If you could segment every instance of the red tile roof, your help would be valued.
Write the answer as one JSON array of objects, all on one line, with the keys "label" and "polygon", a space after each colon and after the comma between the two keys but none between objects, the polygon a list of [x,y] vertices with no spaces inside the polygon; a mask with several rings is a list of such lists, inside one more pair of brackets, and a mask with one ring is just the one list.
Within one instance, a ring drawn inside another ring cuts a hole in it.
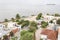
[{"label": "red tile roof", "polygon": [[18,30],[18,28],[14,29],[11,31],[15,34]]},{"label": "red tile roof", "polygon": [[47,35],[47,38],[53,40],[57,40],[57,38],[58,32],[56,31],[51,30],[47,29],[43,29],[45,30],[42,30],[41,34]]}]

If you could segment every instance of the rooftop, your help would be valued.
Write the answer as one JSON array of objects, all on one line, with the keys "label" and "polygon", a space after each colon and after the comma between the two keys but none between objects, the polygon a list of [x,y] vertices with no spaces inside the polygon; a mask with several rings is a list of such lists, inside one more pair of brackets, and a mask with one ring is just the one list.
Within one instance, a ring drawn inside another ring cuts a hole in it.
[{"label": "rooftop", "polygon": [[58,35],[57,31],[49,30],[50,29],[45,29],[43,30],[42,30],[41,34],[46,35],[47,35],[47,38],[51,40],[57,40],[57,35]]}]

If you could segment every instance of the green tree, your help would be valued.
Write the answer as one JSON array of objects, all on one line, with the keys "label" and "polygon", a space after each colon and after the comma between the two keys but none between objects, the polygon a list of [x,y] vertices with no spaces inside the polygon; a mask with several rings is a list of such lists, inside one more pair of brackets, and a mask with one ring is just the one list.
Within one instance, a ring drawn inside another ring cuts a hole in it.
[{"label": "green tree", "polygon": [[4,22],[8,22],[10,20],[6,19],[5,18]]},{"label": "green tree", "polygon": [[42,21],[41,23],[41,27],[44,28],[46,28],[48,24],[48,22]]},{"label": "green tree", "polygon": [[33,40],[37,40],[35,38],[36,27],[31,26],[30,28],[29,26],[29,31],[32,32],[33,32],[34,36],[33,35]]},{"label": "green tree", "polygon": [[49,23],[53,23],[53,19],[52,21],[51,19]]},{"label": "green tree", "polygon": [[29,21],[27,20],[25,20],[22,24],[21,28],[22,27],[23,28],[25,26],[29,26]]},{"label": "green tree", "polygon": [[22,24],[24,21],[25,20],[20,20],[18,23],[18,25]]},{"label": "green tree", "polygon": [[15,35],[14,34],[11,30],[10,35],[11,37]]},{"label": "green tree", "polygon": [[47,15],[50,15],[48,12]]},{"label": "green tree", "polygon": [[7,35],[4,35],[3,38],[3,40],[9,40]]},{"label": "green tree", "polygon": [[36,40],[35,37],[35,33],[37,28],[38,30],[37,23],[34,21],[33,20],[30,24],[29,31],[33,32],[34,34],[34,40]]},{"label": "green tree", "polygon": [[37,24],[35,21],[31,21],[30,24],[30,26],[35,27],[37,28],[35,29],[38,29]]},{"label": "green tree", "polygon": [[56,22],[59,26],[60,24],[60,20],[59,18]]},{"label": "green tree", "polygon": [[17,40],[19,38],[15,37],[11,37],[11,39],[9,40]]},{"label": "green tree", "polygon": [[16,14],[16,19],[20,19],[20,15],[18,14]]},{"label": "green tree", "polygon": [[16,21],[17,22],[19,22],[18,18]]},{"label": "green tree", "polygon": [[13,18],[10,19],[12,20],[10,21],[15,22],[15,19]]},{"label": "green tree", "polygon": [[55,16],[60,16],[60,14],[56,13]]},{"label": "green tree", "polygon": [[22,36],[21,36],[20,40],[33,40],[33,34],[29,32],[26,33]]},{"label": "green tree", "polygon": [[24,30],[21,31],[21,36],[23,36],[29,31]]},{"label": "green tree", "polygon": [[41,37],[40,40],[43,40]]},{"label": "green tree", "polygon": [[42,13],[39,13],[37,17],[36,18],[37,20],[41,19],[42,15]]},{"label": "green tree", "polygon": [[30,32],[35,32],[36,31],[36,27],[30,26],[29,29]]}]

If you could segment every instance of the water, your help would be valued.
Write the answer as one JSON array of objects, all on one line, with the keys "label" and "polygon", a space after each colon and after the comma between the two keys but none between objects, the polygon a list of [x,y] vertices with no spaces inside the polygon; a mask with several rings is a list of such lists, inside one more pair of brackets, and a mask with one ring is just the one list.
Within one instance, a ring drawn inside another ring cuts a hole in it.
[{"label": "water", "polygon": [[[44,13],[42,14],[50,13],[48,14],[59,13],[60,15],[60,5],[45,5],[47,4],[43,5],[23,5],[17,4],[19,5],[15,4],[16,5],[12,4],[6,4],[2,3],[4,4],[0,5],[0,21],[2,21],[6,18],[9,19],[13,17],[15,17],[16,14],[19,13],[21,17],[22,16],[29,16],[35,14],[33,15],[37,15],[39,13]],[[1,4],[1,3],[0,2],[0,4]]]}]

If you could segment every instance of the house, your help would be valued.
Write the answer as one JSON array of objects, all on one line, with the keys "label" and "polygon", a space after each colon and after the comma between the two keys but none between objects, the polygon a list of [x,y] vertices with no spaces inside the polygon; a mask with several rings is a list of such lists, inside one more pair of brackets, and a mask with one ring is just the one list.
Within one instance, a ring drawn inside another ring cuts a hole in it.
[{"label": "house", "polygon": [[53,30],[45,29],[44,29],[41,31],[41,35],[46,35],[47,36],[47,40],[57,40],[58,35],[57,37],[58,33],[58,32]]},{"label": "house", "polygon": [[41,34],[40,39],[47,40],[47,35],[42,35]]},{"label": "house", "polygon": [[6,25],[0,24],[0,30],[3,30],[5,26]]},{"label": "house", "polygon": [[[5,35],[9,36],[7,37],[10,38],[10,35],[7,34],[10,34],[11,31],[16,35],[20,34],[21,26],[22,25],[18,25],[14,22],[10,22],[6,24],[6,27],[4,24],[0,24],[0,39],[2,40],[4,35]],[[19,38],[20,40],[20,35]],[[6,29],[6,30],[5,31],[5,29]]]},{"label": "house", "polygon": [[44,15],[43,18],[44,16],[44,20],[49,22],[51,20],[55,18],[56,17],[52,16]]},{"label": "house", "polygon": [[7,24],[8,28],[12,28],[15,27],[16,23],[17,22],[10,22]]},{"label": "house", "polygon": [[12,31],[14,34],[20,30],[18,28],[14,28]]},{"label": "house", "polygon": [[60,40],[60,27],[58,27],[58,40]]}]

